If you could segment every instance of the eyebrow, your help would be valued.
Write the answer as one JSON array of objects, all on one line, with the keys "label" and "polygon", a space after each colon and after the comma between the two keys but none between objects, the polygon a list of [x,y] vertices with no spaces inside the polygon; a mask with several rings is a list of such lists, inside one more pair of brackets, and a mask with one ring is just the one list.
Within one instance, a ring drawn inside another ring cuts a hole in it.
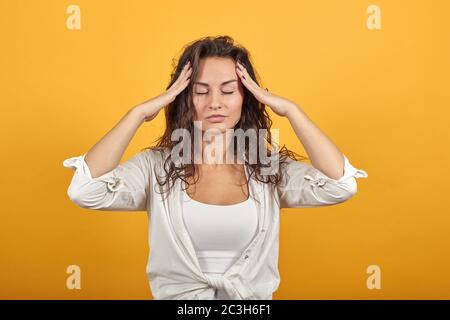
[{"label": "eyebrow", "polygon": [[[222,83],[221,85],[223,85],[236,81],[237,83],[237,79],[231,79],[233,80],[229,80]],[[209,87],[209,84],[202,82],[194,82],[194,84],[197,84],[202,85],[208,87]]]}]

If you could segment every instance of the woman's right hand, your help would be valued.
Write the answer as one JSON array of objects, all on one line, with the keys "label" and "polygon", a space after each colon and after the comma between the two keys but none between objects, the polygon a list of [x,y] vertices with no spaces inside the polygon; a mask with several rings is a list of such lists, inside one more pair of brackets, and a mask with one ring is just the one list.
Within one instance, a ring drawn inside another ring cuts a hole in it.
[{"label": "woman's right hand", "polygon": [[190,81],[190,76],[192,72],[190,61],[188,61],[185,65],[182,71],[177,79],[168,90],[158,96],[151,99],[141,104],[136,107],[143,116],[145,121],[149,121],[155,118],[159,112],[162,108],[175,100],[176,96],[180,93],[186,88]]}]

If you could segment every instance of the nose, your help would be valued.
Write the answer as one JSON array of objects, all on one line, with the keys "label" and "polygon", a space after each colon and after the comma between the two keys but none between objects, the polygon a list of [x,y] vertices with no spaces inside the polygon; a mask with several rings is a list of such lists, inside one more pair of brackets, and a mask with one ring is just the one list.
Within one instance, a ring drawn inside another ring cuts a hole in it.
[{"label": "nose", "polygon": [[210,107],[209,108],[213,110],[221,109],[222,107],[219,105],[210,105]]},{"label": "nose", "polygon": [[210,103],[209,109],[214,110],[221,109],[222,107],[220,100],[220,93],[213,93],[212,96],[211,105]]}]

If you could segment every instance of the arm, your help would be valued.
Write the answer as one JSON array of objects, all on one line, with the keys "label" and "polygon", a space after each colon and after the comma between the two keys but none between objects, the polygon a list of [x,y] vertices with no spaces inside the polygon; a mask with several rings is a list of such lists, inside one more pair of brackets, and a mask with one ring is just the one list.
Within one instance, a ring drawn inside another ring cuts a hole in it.
[{"label": "arm", "polygon": [[255,97],[259,102],[270,107],[277,115],[286,116],[289,120],[298,138],[304,146],[307,153],[312,162],[313,166],[321,171],[329,177],[337,179],[343,176],[344,164],[343,154],[339,150],[327,136],[319,130],[307,116],[295,103],[290,100],[269,92],[268,89],[264,90],[253,79],[243,64],[237,62],[236,67],[236,72],[244,85]]},{"label": "arm", "polygon": [[318,169],[327,176],[336,180],[340,178],[344,175],[344,156],[337,147],[309,118],[296,104],[290,102],[286,108],[286,115],[298,138],[304,146],[305,150],[309,157],[314,168]]},{"label": "arm", "polygon": [[356,178],[368,176],[366,172],[352,166],[348,160],[325,134],[321,132],[298,106],[290,100],[269,92],[268,89],[264,90],[256,83],[246,70],[245,66],[238,62],[236,66],[236,71],[242,82],[258,101],[270,107],[277,115],[287,117],[300,141],[304,146],[313,165],[309,165],[287,158],[281,167],[282,173],[282,181],[277,187],[277,192],[280,203],[280,208],[299,207],[310,207],[336,204],[347,200],[355,194],[357,190]]},{"label": "arm", "polygon": [[368,177],[367,173],[363,170],[355,168],[350,162],[346,156],[340,152],[336,145],[316,126],[298,106],[290,102],[286,106],[286,115],[290,122],[298,138],[304,146],[307,153],[312,162],[312,166],[289,159],[287,166],[283,170],[283,183],[285,184],[278,188],[281,208],[304,207],[311,207],[333,205],[346,201],[355,195],[357,191],[357,183],[355,178],[364,178]]},{"label": "arm", "polygon": [[116,167],[119,163],[125,151],[137,130],[144,121],[144,117],[138,108],[134,107],[128,111],[122,119],[99,141],[85,154],[85,160],[89,167],[90,173],[92,178],[100,176]]},{"label": "arm", "polygon": [[356,178],[364,178],[368,177],[367,173],[363,170],[355,168],[349,161],[344,154],[344,175],[338,179],[333,179],[327,176],[317,169],[310,165],[288,158],[286,164],[281,165],[282,175],[282,180],[277,189],[280,204],[280,208],[292,208],[313,207],[333,205],[346,201],[355,195],[357,191],[357,187]]},{"label": "arm", "polygon": [[80,206],[85,208],[118,211],[136,211],[145,210],[151,186],[151,151],[142,151],[123,164],[119,165],[120,160],[129,143],[142,123],[154,119],[161,109],[175,100],[176,96],[184,90],[189,83],[192,70],[189,63],[186,63],[183,68],[180,64],[177,78],[165,92],[134,107],[99,141],[84,155],[67,159],[63,162],[63,166],[75,169],[75,173],[67,192],[70,199]]},{"label": "arm", "polygon": [[151,165],[148,151],[138,153],[123,164],[118,164],[125,150],[137,129],[145,121],[139,110],[133,107],[119,122],[115,127],[111,130],[84,155],[67,159],[63,162],[64,166],[75,170],[72,180],[67,191],[69,198],[80,207],[91,209],[114,211],[145,211],[151,178]]},{"label": "arm", "polygon": [[143,211],[147,209],[147,203],[151,193],[152,179],[150,151],[148,150],[137,154],[124,163],[119,165],[112,170],[98,177],[92,178],[89,168],[85,160],[85,153],[84,155],[67,159],[63,162],[64,167],[75,169],[71,182],[67,190],[67,193],[72,202],[83,208],[96,210],[117,211]]}]

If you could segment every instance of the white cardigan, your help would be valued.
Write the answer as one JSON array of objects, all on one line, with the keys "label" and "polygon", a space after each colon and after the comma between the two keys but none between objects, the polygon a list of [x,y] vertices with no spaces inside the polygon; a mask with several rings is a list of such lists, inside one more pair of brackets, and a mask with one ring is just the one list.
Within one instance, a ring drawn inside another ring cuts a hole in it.
[{"label": "white cardigan", "polygon": [[[64,167],[76,169],[67,191],[69,198],[81,208],[110,211],[147,211],[149,220],[149,255],[146,271],[151,291],[154,299],[174,299],[207,300],[214,299],[216,290],[224,290],[229,299],[271,300],[273,292],[277,290],[280,280],[278,268],[280,208],[296,208],[334,205],[350,199],[357,191],[357,184],[355,178],[368,177],[366,172],[352,166],[344,154],[344,176],[337,180],[331,179],[312,166],[289,158],[287,166],[280,166],[283,176],[281,185],[276,188],[258,181],[252,177],[249,183],[250,194],[256,201],[259,222],[258,231],[252,241],[232,266],[222,275],[209,275],[202,272],[191,240],[182,219],[182,181],[178,178],[168,197],[164,193],[164,202],[161,195],[162,189],[156,181],[156,175],[166,174],[162,167],[164,158],[170,151],[166,148],[162,157],[159,151],[148,149],[138,153],[112,170],[99,177],[92,178],[87,164],[84,160],[85,155],[69,158],[63,161]],[[247,179],[250,175],[245,169]]]}]

